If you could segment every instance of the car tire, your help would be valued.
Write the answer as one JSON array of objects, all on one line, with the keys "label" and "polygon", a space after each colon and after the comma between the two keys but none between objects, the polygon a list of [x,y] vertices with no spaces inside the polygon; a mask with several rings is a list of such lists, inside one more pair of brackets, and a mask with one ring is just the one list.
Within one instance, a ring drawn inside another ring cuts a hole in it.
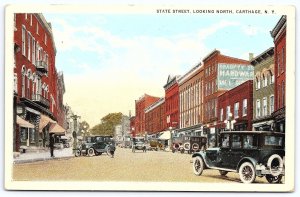
[{"label": "car tire", "polygon": [[76,150],[75,153],[75,157],[79,157],[81,155],[81,151],[80,150]]},{"label": "car tire", "polygon": [[[271,175],[274,177],[276,177],[280,175],[283,169],[283,159],[277,154],[272,154],[274,155],[270,156],[267,162],[267,166],[269,167]],[[272,163],[275,162],[275,165],[279,165],[273,168]],[[277,169],[279,168],[280,170]]]},{"label": "car tire", "polygon": [[229,171],[219,170],[220,175],[222,176],[226,176],[228,172]]},{"label": "car tire", "polygon": [[195,175],[200,176],[202,173],[204,169],[204,162],[202,158],[203,157],[197,156],[193,158],[193,171]]},{"label": "car tire", "polygon": [[88,156],[94,156],[95,151],[94,150],[93,148],[89,148],[87,152]]},{"label": "car tire", "polygon": [[272,174],[268,174],[267,173],[266,178],[269,183],[281,183],[282,177],[282,175],[276,176],[270,175]]},{"label": "car tire", "polygon": [[256,172],[254,167],[252,163],[248,162],[244,162],[240,167],[239,170],[240,180],[244,183],[248,184],[254,182],[254,181],[256,177]]}]

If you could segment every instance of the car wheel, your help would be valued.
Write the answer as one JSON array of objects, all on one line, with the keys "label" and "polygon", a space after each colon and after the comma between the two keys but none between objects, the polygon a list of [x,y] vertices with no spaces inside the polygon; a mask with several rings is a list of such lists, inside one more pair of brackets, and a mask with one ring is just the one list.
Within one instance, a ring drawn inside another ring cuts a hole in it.
[{"label": "car wheel", "polygon": [[87,152],[88,154],[88,156],[94,156],[94,152],[95,152],[93,148],[89,148]]},{"label": "car wheel", "polygon": [[280,183],[282,178],[282,175],[277,176],[273,176],[273,175],[268,174],[267,173],[266,178],[269,183]]},{"label": "car wheel", "polygon": [[80,150],[76,150],[75,153],[75,157],[79,157],[81,155],[81,151]]},{"label": "car wheel", "polygon": [[229,171],[219,170],[220,175],[222,176],[226,176],[228,172]]},{"label": "car wheel", "polygon": [[204,169],[204,163],[202,157],[198,156],[197,156],[193,158],[193,171],[195,175],[200,176],[202,173]]},{"label": "car wheel", "polygon": [[250,162],[245,162],[240,166],[239,171],[240,178],[243,183],[250,183],[254,182],[255,178],[256,178],[256,174],[255,170],[253,166]]}]

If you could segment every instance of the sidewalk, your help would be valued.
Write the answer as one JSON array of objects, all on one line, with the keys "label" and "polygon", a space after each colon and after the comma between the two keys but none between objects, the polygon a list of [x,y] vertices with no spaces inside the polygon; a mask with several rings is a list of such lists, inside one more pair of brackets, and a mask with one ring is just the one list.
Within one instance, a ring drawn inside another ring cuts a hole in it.
[{"label": "sidewalk", "polygon": [[29,163],[33,162],[50,160],[59,159],[63,159],[75,157],[74,156],[71,146],[71,148],[55,149],[54,150],[54,154],[55,158],[51,158],[50,155],[50,150],[39,150],[35,152],[32,152],[22,153],[14,159],[14,163],[16,164],[23,163]]}]

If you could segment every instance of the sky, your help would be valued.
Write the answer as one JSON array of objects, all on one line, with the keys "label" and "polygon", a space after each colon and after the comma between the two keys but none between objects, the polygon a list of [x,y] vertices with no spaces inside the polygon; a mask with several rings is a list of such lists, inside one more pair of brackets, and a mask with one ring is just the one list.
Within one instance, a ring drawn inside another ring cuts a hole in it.
[{"label": "sky", "polygon": [[130,109],[133,116],[136,102],[144,93],[155,96],[164,97],[163,87],[167,81],[168,75],[183,75],[202,60],[208,54],[215,49],[220,50],[222,54],[247,60],[250,53],[254,53],[254,57],[274,45],[270,32],[282,16],[276,15],[219,15],[169,15],[147,14],[91,14],[69,13],[65,14],[55,13],[43,13],[47,21],[51,23],[57,52],[56,57],[56,67],[58,71],[63,71],[66,91],[64,98],[64,103],[69,105],[76,114],[81,116],[81,121],[85,120],[92,126],[100,123],[100,119],[108,113],[119,112],[128,115]]}]

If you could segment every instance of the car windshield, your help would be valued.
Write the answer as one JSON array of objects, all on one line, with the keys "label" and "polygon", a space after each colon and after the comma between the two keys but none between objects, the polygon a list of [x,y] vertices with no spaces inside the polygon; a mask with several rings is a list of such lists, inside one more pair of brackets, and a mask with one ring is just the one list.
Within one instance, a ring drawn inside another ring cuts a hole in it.
[{"label": "car windshield", "polygon": [[283,137],[270,135],[271,136],[265,136],[265,145],[272,146],[282,146],[283,144],[282,145],[283,141]]}]

